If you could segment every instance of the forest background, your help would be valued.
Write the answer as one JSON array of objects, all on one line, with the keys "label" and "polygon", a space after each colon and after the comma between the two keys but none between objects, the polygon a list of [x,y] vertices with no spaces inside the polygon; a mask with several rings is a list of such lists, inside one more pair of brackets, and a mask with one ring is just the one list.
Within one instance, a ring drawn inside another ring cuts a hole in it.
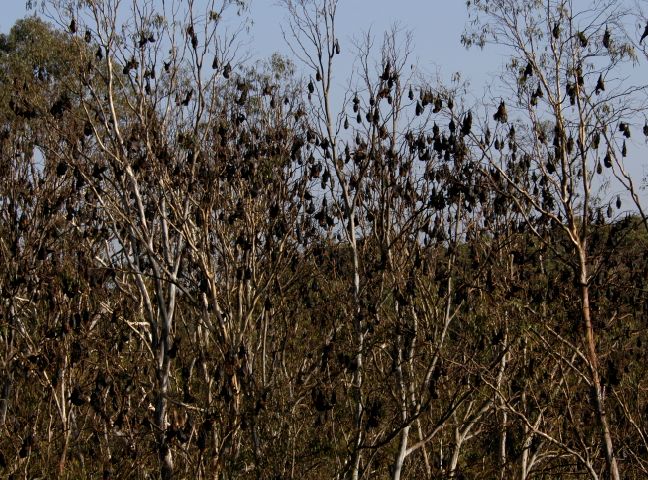
[{"label": "forest background", "polygon": [[117,1],[49,0],[10,5],[0,38],[0,358],[0,473],[10,478],[531,478],[646,478],[648,471],[647,275],[646,142],[648,135],[646,2],[542,0],[527,1],[409,2],[410,8],[396,11],[391,2],[348,2],[332,0],[281,0],[275,4],[237,0]]}]

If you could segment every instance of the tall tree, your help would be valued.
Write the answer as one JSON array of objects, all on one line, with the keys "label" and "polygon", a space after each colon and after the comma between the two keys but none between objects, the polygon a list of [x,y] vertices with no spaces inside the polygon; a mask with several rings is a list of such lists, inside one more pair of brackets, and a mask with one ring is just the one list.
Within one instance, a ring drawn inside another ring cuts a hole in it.
[{"label": "tall tree", "polygon": [[[573,269],[580,303],[579,318],[587,370],[583,374],[592,389],[591,399],[600,428],[600,436],[608,473],[614,479],[620,478],[614,435],[606,405],[606,392],[601,380],[600,349],[591,301],[592,281],[595,275],[595,263],[591,255],[591,237],[595,220],[604,200],[598,176],[612,166],[612,145],[607,134],[617,130],[629,137],[629,125],[622,120],[630,112],[632,96],[637,89],[620,84],[615,77],[624,64],[634,59],[633,52],[622,34],[627,15],[616,2],[600,2],[595,6],[578,9],[568,1],[540,1],[520,5],[505,0],[494,2],[475,2],[469,7],[476,17],[476,34],[464,35],[464,43],[483,45],[490,42],[507,45],[511,55],[505,75],[512,94],[504,95],[494,108],[494,142],[475,142],[493,169],[493,187],[505,194],[526,218],[528,225],[555,250],[553,242],[564,234],[571,244],[570,251],[556,253]],[[596,470],[589,460],[584,462],[592,476],[597,477]],[[590,452],[578,456],[582,460],[592,457]],[[542,234],[549,227],[553,239]],[[502,149],[502,138],[509,148]]]}]

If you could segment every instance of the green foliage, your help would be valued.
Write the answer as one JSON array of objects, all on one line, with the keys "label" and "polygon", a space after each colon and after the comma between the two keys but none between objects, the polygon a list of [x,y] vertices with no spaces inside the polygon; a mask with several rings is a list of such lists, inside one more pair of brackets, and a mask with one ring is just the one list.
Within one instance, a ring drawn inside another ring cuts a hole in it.
[{"label": "green foliage", "polygon": [[[645,469],[646,295],[647,268],[645,219],[630,215],[606,224],[602,216],[579,217],[581,197],[560,191],[560,165],[548,173],[543,143],[536,145],[534,125],[513,124],[501,99],[495,135],[476,133],[478,124],[492,124],[492,112],[480,119],[446,91],[416,85],[417,103],[392,59],[380,66],[376,81],[367,74],[367,91],[348,95],[361,123],[338,136],[326,102],[319,107],[290,57],[275,54],[264,65],[237,65],[227,51],[212,52],[206,25],[220,23],[222,12],[208,12],[193,24],[153,21],[153,41],[135,31],[113,51],[78,32],[62,32],[36,18],[21,19],[0,42],[0,363],[0,476],[95,478],[347,478],[356,467],[360,478],[392,478],[403,446],[402,478],[577,478],[606,469],[594,396],[593,361],[586,349],[585,298],[592,317],[598,370],[623,478],[640,478]],[[405,96],[419,107],[403,133],[399,129]],[[183,38],[185,51],[163,49],[160,38]],[[482,15],[503,2],[475,2]],[[325,92],[325,76],[317,67],[317,91]],[[213,66],[211,75],[203,70],[208,52]],[[554,124],[542,120],[537,126],[551,133]],[[333,58],[339,39],[329,38]],[[583,262],[590,273],[582,282]]]}]

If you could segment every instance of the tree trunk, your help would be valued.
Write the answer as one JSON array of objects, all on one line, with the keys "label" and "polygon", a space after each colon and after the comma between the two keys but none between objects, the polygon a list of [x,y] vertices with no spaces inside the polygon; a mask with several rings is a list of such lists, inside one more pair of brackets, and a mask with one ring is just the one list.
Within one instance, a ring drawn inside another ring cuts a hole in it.
[{"label": "tree trunk", "polygon": [[594,333],[591,317],[589,299],[588,274],[584,248],[579,249],[580,268],[581,300],[581,312],[585,327],[586,343],[592,376],[592,380],[594,391],[594,405],[598,418],[600,424],[603,443],[609,475],[612,480],[620,480],[620,476],[614,452],[612,437],[610,431],[604,404],[604,397],[599,374],[598,363]]},{"label": "tree trunk", "polygon": [[170,369],[170,359],[168,354],[169,344],[169,323],[168,319],[164,319],[165,325],[163,329],[162,336],[158,349],[158,359],[156,371],[157,389],[155,411],[155,425],[157,430],[158,442],[158,452],[160,464],[160,471],[162,480],[171,480],[174,475],[174,466],[172,453],[167,440],[167,397]]},{"label": "tree trunk", "polygon": [[11,393],[12,378],[10,373],[7,373],[5,378],[3,379],[1,392],[0,393],[0,427],[4,426],[6,422],[6,416],[8,408],[9,399],[10,391]]},{"label": "tree trunk", "polygon": [[158,452],[160,464],[161,480],[170,480],[173,478],[174,468],[172,454],[166,438],[167,420],[167,402],[166,397],[168,386],[168,365],[166,373],[162,368],[158,373],[158,389],[155,410],[155,424],[157,428],[158,442]]},{"label": "tree trunk", "polygon": [[454,478],[455,476],[458,463],[462,446],[463,445],[464,437],[461,433],[459,427],[455,427],[455,443],[452,455],[449,466],[448,465],[449,478]]},{"label": "tree trunk", "polygon": [[401,437],[399,449],[398,453],[394,467],[392,478],[394,480],[400,480],[403,466],[406,456],[410,425],[405,426],[401,433]]}]

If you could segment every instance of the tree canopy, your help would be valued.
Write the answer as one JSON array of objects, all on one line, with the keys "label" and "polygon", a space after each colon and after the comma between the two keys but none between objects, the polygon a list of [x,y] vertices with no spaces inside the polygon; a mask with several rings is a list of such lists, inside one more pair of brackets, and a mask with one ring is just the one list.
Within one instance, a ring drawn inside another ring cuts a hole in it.
[{"label": "tree canopy", "polygon": [[[0,372],[0,473],[9,478],[389,478],[644,478],[648,470],[648,429],[646,296],[648,224],[638,180],[626,168],[646,147],[645,85],[629,85],[622,69],[648,58],[642,36],[627,27],[646,20],[613,0],[576,6],[564,0],[469,2],[465,46],[501,46],[506,58],[498,96],[476,100],[459,78],[447,84],[410,72],[411,38],[394,27],[377,49],[370,35],[352,46],[336,32],[337,0],[285,0],[287,51],[255,64],[241,60],[237,47],[244,32],[223,24],[247,7],[246,1],[198,2],[103,2],[45,1],[41,15],[19,20],[0,40]],[[356,69],[342,92],[334,75],[341,55],[356,55]]]}]

